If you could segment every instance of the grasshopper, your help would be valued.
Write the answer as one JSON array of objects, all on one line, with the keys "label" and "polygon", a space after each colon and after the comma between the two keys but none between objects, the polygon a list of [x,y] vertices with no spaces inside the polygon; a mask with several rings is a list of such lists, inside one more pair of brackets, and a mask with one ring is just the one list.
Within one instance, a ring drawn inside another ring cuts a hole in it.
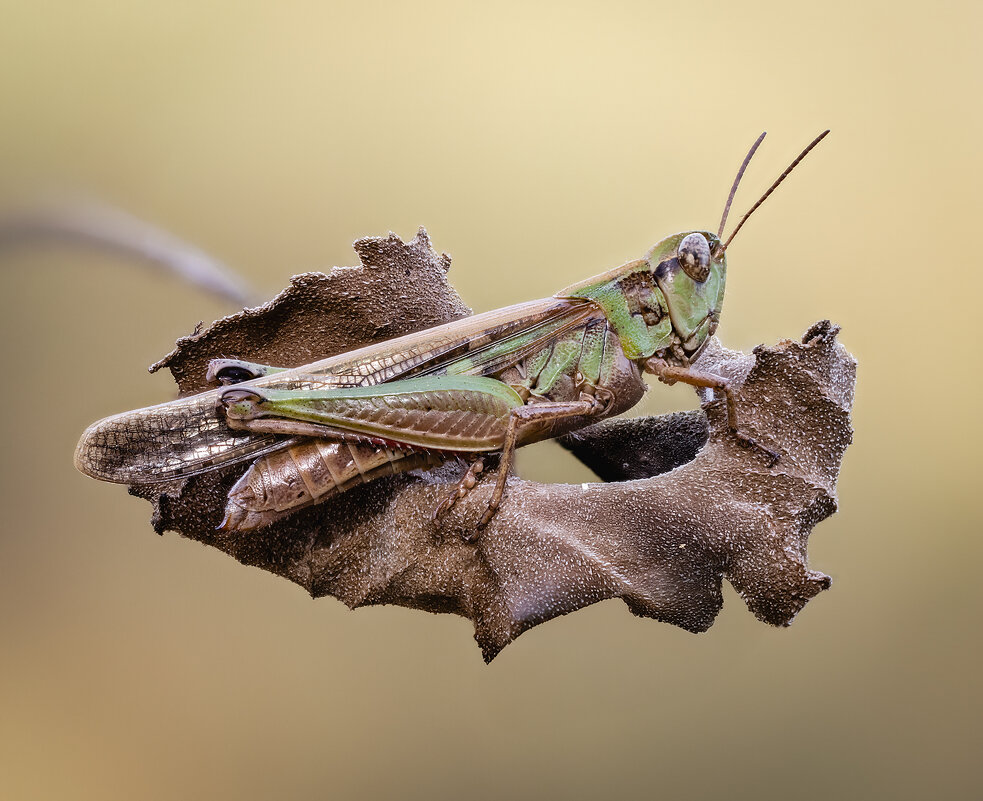
[{"label": "grasshopper", "polygon": [[211,361],[206,378],[217,387],[200,394],[106,418],[86,429],[74,455],[78,470],[97,479],[133,485],[171,481],[249,461],[250,466],[229,492],[221,528],[232,532],[257,529],[366,481],[463,457],[471,463],[451,495],[434,510],[435,519],[476,485],[489,454],[500,453],[497,481],[477,528],[487,525],[502,502],[515,447],[569,432],[624,412],[641,400],[645,372],[668,384],[682,382],[724,394],[729,428],[741,446],[758,451],[772,466],[780,456],[743,432],[729,381],[693,366],[719,323],[725,285],[728,247],[747,219],[828,131],[824,132],[802,152],[743,217],[725,242],[722,237],[730,207],[744,171],[765,134],[752,145],[734,181],[717,232],[701,230],[676,233],[661,240],[642,258],[566,288],[548,298],[513,305],[286,370],[228,358]]}]

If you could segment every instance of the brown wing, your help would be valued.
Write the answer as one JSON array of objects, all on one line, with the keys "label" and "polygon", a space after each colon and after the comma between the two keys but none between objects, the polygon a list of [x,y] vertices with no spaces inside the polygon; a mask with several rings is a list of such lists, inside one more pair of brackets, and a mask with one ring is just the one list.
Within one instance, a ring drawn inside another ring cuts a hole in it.
[{"label": "brown wing", "polygon": [[[285,390],[324,389],[378,384],[413,375],[452,374],[488,375],[520,360],[556,336],[584,324],[599,311],[589,301],[549,298],[496,310],[334,356],[315,363],[258,378],[244,384]],[[127,484],[149,484],[195,475],[288,447],[296,441],[273,435],[232,431],[217,408],[221,388],[158,405],[120,414],[96,422],[85,431],[75,451],[75,466],[83,473],[102,480]]]},{"label": "brown wing", "polygon": [[548,298],[514,305],[365,347],[256,381],[270,387],[301,389],[372,385],[407,377],[445,373],[477,375],[488,375],[520,360],[559,334],[582,325],[599,311],[591,302],[580,299]]}]

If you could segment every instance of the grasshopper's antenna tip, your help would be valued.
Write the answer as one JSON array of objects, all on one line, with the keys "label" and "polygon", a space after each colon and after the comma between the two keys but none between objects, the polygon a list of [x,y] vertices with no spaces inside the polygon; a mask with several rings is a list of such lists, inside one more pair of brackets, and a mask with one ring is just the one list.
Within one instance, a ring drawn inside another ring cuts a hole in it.
[{"label": "grasshopper's antenna tip", "polygon": [[[819,135],[801,152],[778,178],[741,219],[722,246],[716,251],[717,255],[723,254],[738,232],[752,214],[770,195],[805,157],[815,147],[831,132],[827,129]],[[722,226],[721,233],[717,236],[722,236]]]},{"label": "grasshopper's antenna tip", "polygon": [[744,173],[751,159],[768,132],[764,131],[759,136],[753,144],[747,154],[736,176],[727,199],[718,230],[717,236],[719,240],[722,238],[724,229],[731,206]]}]

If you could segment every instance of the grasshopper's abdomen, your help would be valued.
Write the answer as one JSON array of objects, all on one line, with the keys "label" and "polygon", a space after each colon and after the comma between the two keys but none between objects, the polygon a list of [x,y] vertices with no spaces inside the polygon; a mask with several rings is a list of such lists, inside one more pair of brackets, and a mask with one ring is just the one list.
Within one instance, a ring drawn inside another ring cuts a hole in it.
[{"label": "grasshopper's abdomen", "polygon": [[343,492],[360,483],[418,468],[434,467],[444,461],[445,456],[428,452],[409,452],[378,446],[350,442],[310,439],[278,452],[261,457],[255,461],[230,491],[221,528],[228,531],[245,531],[262,527],[301,508],[320,502]]}]

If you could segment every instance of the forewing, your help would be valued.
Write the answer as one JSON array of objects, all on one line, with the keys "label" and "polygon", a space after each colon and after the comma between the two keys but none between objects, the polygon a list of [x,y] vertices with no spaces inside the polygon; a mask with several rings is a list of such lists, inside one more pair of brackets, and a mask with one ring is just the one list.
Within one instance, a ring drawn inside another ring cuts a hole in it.
[{"label": "forewing", "polygon": [[218,414],[216,390],[199,395],[108,417],[93,424],[85,431],[76,449],[75,464],[81,472],[104,481],[127,484],[149,484],[186,477],[259,456],[286,446],[290,443],[275,435],[233,431]]},{"label": "forewing", "polygon": [[561,333],[583,324],[599,311],[591,302],[580,299],[545,298],[495,310],[332,357],[279,375],[295,382],[282,388],[320,389],[335,386],[361,386],[378,384],[396,379],[438,374],[489,375],[524,358]]},{"label": "forewing", "polygon": [[[585,323],[597,311],[586,301],[549,298],[504,308],[418,332],[242,383],[271,389],[312,390],[374,385],[406,377],[441,374],[488,375],[520,360],[560,334]],[[191,476],[254,458],[292,445],[294,438],[229,429],[218,403],[221,388],[170,402],[109,417],[88,427],[76,449],[75,464],[81,472],[102,480],[127,484],[150,484]]]},{"label": "forewing", "polygon": [[487,376],[498,372],[526,358],[567,332],[583,326],[599,312],[593,304],[560,300],[552,302],[552,307],[518,321],[504,322],[491,330],[473,337],[465,344],[460,347],[460,353],[449,353],[415,374],[424,375],[446,374]]}]

